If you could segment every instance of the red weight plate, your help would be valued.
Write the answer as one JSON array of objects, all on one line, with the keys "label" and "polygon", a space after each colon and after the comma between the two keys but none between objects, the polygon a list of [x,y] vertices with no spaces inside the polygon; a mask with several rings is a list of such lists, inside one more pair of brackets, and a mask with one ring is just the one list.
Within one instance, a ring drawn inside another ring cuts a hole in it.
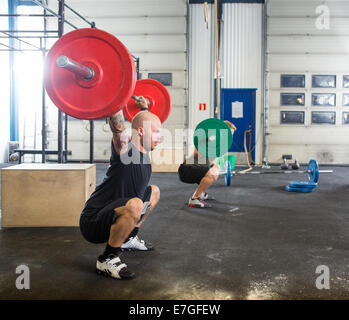
[{"label": "red weight plate", "polygon": [[[142,96],[149,100],[149,111],[157,115],[162,123],[167,119],[170,113],[171,107],[171,99],[168,91],[165,86],[160,83],[160,82],[153,79],[141,79],[136,82],[136,87],[133,95]],[[127,104],[123,109],[124,114],[126,118],[131,122],[133,118],[140,110],[139,105],[136,105],[135,101],[132,97]]]},{"label": "red weight plate", "polygon": [[[129,100],[134,91],[137,77],[135,65],[131,55],[127,49],[116,37],[102,30],[90,28],[76,30],[66,34],[55,43],[49,52],[45,64],[45,87],[47,92],[54,104],[64,112],[75,118],[86,119],[96,119],[108,116],[120,110]],[[56,65],[56,59],[62,55],[66,56],[79,63],[90,67],[94,70],[95,76],[92,80],[86,81],[82,79],[78,79],[75,74]]]}]

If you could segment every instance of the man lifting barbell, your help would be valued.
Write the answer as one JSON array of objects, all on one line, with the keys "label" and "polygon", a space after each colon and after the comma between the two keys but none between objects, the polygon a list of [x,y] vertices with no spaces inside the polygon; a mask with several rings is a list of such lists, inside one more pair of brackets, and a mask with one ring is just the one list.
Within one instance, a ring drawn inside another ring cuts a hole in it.
[{"label": "man lifting barbell", "polygon": [[[180,166],[178,170],[179,177],[182,182],[193,184],[198,184],[198,186],[193,194],[189,199],[187,204],[191,207],[198,208],[203,208],[212,207],[205,201],[211,199],[206,192],[209,187],[218,179],[220,169],[218,163],[217,158],[212,158],[205,156],[198,152],[198,150],[194,147],[194,152],[192,156],[185,160]],[[232,135],[237,128],[229,121],[225,120],[224,123],[230,128]]]},{"label": "man lifting barbell", "polygon": [[[160,131],[161,123],[158,117],[149,111],[141,111],[132,119],[132,133],[130,142],[126,134],[122,111],[109,117],[109,124],[113,134],[111,149],[110,165],[103,181],[96,189],[86,203],[80,218],[80,228],[83,235],[90,243],[107,243],[104,253],[98,257],[96,268],[98,273],[120,279],[130,279],[134,277],[134,273],[129,270],[126,264],[122,263],[119,256],[120,252],[124,250],[139,250],[143,251],[152,250],[152,246],[139,239],[137,235],[139,229],[158,202],[160,197],[160,189],[154,185],[148,186],[152,170],[148,152],[153,150],[160,141]],[[147,104],[142,96],[142,102],[136,102],[143,109],[147,109]]]},{"label": "man lifting barbell", "polygon": [[[137,237],[138,230],[159,200],[160,192],[157,186],[148,186],[152,170],[148,153],[156,147],[160,140],[160,127],[170,114],[171,100],[167,89],[158,81],[151,79],[138,80],[132,56],[124,45],[112,35],[104,31],[92,28],[75,30],[66,34],[57,41],[50,50],[46,58],[44,79],[46,91],[57,107],[70,116],[81,119],[97,119],[109,117],[109,124],[113,134],[111,149],[110,165],[103,181],[96,189],[86,203],[80,218],[80,228],[84,238],[93,243],[107,243],[104,253],[97,260],[97,272],[119,279],[129,279],[135,276],[120,259],[119,255],[122,250],[151,250],[152,246]],[[132,124],[131,140],[126,136],[123,113]]]}]

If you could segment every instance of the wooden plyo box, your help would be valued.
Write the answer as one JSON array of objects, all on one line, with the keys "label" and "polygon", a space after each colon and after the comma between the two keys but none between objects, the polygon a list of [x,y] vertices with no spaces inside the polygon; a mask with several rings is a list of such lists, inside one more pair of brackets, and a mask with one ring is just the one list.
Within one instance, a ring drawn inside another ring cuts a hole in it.
[{"label": "wooden plyo box", "polygon": [[1,204],[2,227],[39,227],[78,226],[80,215],[86,201],[95,189],[96,185],[96,164],[35,164],[22,164],[9,167],[1,170]]}]

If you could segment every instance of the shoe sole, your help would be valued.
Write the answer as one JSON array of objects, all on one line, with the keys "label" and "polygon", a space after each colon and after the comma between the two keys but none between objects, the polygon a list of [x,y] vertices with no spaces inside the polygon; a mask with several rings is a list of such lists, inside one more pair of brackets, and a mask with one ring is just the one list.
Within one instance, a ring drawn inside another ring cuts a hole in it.
[{"label": "shoe sole", "polygon": [[203,207],[198,205],[188,204],[189,207],[198,208],[202,209],[209,208],[212,206],[205,206]]},{"label": "shoe sole", "polygon": [[116,278],[111,276],[108,272],[97,269],[96,268],[96,273],[99,275],[109,278],[117,280],[131,280],[135,278],[135,274],[133,273],[130,277],[126,277]]},{"label": "shoe sole", "polygon": [[153,248],[149,248],[146,250],[135,249],[129,248],[121,248],[122,253],[123,252],[130,251],[141,251],[148,252],[146,251],[151,251],[155,250]]}]

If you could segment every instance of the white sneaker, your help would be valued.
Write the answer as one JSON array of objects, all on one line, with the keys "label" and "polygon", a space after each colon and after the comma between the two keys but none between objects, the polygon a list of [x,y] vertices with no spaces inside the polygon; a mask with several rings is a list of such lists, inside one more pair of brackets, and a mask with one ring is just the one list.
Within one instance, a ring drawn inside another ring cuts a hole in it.
[{"label": "white sneaker", "polygon": [[209,205],[204,201],[200,198],[192,199],[194,198],[190,197],[188,202],[188,206],[190,207],[199,208],[209,208],[212,206],[210,205]]},{"label": "white sneaker", "polygon": [[145,241],[138,238],[138,236],[134,236],[136,237],[131,237],[128,241],[123,244],[122,243],[121,250],[124,251],[146,251],[153,250],[153,248],[151,244],[149,243],[145,243]]},{"label": "white sneaker", "polygon": [[121,262],[120,258],[114,255],[109,255],[108,258],[103,258],[103,256],[100,256],[97,261],[96,266],[96,272],[99,274],[117,279],[131,279],[135,277],[135,274],[128,269],[126,264]]},{"label": "white sneaker", "polygon": [[214,198],[210,196],[205,192],[203,193],[199,196],[199,199],[203,201],[214,200]]}]

